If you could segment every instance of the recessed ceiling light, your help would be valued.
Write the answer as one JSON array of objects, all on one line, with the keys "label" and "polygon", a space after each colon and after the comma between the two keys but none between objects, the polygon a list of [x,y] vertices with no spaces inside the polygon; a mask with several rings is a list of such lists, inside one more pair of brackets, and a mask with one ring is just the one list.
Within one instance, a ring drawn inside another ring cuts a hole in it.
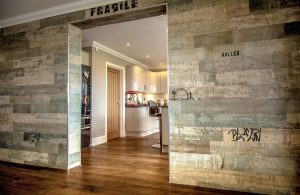
[{"label": "recessed ceiling light", "polygon": [[130,43],[127,43],[126,46],[129,47],[130,45]]},{"label": "recessed ceiling light", "polygon": [[166,32],[168,32],[168,29],[166,29]]},{"label": "recessed ceiling light", "polygon": [[148,54],[145,56],[148,58],[150,58],[150,55]]}]

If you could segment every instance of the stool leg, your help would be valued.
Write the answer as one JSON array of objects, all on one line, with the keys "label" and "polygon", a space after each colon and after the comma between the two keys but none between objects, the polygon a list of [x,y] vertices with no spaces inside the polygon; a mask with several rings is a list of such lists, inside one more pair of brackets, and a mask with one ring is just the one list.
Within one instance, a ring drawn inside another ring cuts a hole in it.
[{"label": "stool leg", "polygon": [[163,152],[163,148],[162,137],[162,118],[160,115],[159,120],[159,124],[160,138],[160,142],[161,154]]}]

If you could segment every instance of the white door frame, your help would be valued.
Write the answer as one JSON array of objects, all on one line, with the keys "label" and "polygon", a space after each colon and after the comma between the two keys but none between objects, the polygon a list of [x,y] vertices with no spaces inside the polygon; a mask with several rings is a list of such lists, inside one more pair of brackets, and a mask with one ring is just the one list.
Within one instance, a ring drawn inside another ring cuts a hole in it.
[{"label": "white door frame", "polygon": [[[120,66],[107,61],[106,64],[106,102],[107,102],[108,102],[108,83],[107,72],[107,68],[112,68],[120,71],[121,74],[119,75],[121,76],[120,83],[120,99],[121,97],[120,104],[120,137],[126,137],[125,124],[125,100],[126,82],[126,76],[125,67]],[[106,104],[106,111],[105,132],[106,137],[107,135],[107,126],[108,108],[107,103]]]}]

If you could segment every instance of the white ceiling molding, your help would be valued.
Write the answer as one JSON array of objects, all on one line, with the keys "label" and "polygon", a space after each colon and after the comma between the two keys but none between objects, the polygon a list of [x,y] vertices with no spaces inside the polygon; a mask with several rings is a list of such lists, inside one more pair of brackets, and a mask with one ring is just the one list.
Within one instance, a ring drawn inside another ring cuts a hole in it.
[{"label": "white ceiling molding", "polygon": [[121,0],[83,0],[75,2],[66,4],[65,4],[58,6],[53,7],[22,15],[1,20],[0,21],[0,28],[11,26],[28,22],[33,21],[50,17],[64,14],[73,12],[87,9],[103,5],[119,2]]},{"label": "white ceiling molding", "polygon": [[114,50],[95,41],[90,41],[92,42],[87,42],[83,43],[83,47],[90,47],[90,46],[94,47],[99,50],[103,51],[110,54],[122,59],[128,62],[139,66],[145,69],[150,70],[150,69],[152,70],[154,68],[151,68],[147,65],[140,62],[121,53]]}]

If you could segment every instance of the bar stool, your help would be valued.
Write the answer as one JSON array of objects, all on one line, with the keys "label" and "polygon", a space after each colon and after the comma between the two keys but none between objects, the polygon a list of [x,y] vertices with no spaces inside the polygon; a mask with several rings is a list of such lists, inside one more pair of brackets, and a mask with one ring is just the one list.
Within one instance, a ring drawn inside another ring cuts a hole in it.
[{"label": "bar stool", "polygon": [[152,146],[153,148],[157,148],[161,150],[162,153],[162,121],[161,112],[159,107],[157,103],[151,100],[149,102],[148,100],[149,112],[149,116],[152,117],[159,117],[159,127],[160,139],[159,144],[153,144]]}]

